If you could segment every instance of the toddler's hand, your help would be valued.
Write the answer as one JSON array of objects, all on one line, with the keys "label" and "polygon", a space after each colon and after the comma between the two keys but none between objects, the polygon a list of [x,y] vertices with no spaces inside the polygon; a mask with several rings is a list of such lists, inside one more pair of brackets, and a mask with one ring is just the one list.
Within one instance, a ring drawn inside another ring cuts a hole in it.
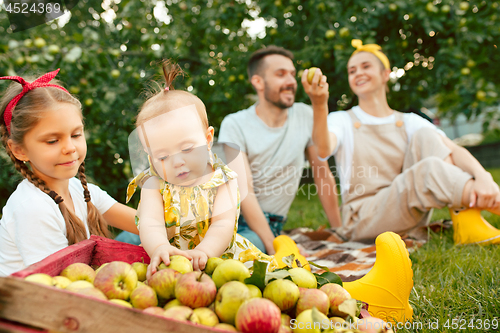
[{"label": "toddler's hand", "polygon": [[204,252],[200,250],[192,249],[194,250],[190,250],[184,251],[192,257],[192,262],[194,270],[198,270],[200,271],[204,269],[206,265],[208,259],[208,255]]},{"label": "toddler's hand", "polygon": [[165,244],[158,246],[151,257],[151,260],[147,270],[147,279],[157,272],[157,268],[163,261],[167,267],[170,263],[169,257],[175,255],[180,255],[184,256],[190,260],[193,258],[190,255],[184,251],[180,250],[175,247],[168,244]]}]

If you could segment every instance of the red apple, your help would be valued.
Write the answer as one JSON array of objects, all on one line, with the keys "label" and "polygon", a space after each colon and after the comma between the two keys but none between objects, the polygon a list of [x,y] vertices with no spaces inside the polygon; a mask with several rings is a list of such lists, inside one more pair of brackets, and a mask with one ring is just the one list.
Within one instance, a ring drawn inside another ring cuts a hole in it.
[{"label": "red apple", "polygon": [[298,315],[305,310],[315,307],[321,312],[327,315],[329,310],[330,304],[329,298],[326,293],[321,290],[317,289],[299,288],[300,292],[300,295],[296,305],[296,315]]},{"label": "red apple", "polygon": [[243,303],[239,308],[236,314],[235,323],[238,330],[244,333],[260,332],[261,333],[276,333],[279,331],[281,324],[281,311],[277,305],[268,299],[262,298],[251,298]]},{"label": "red apple", "polygon": [[110,299],[118,299],[127,300],[132,292],[136,287],[138,281],[137,274],[129,263],[118,261],[113,261],[102,268],[96,276],[94,282],[94,286],[99,289]]},{"label": "red apple", "polygon": [[130,302],[134,308],[143,309],[150,307],[154,307],[158,305],[158,301],[156,293],[152,287],[148,286],[143,284],[143,285],[136,287],[132,292],[130,296]]},{"label": "red apple", "polygon": [[160,307],[154,306],[155,307],[150,307],[143,310],[144,313],[153,314],[153,315],[162,316],[164,315],[165,311],[164,309]]},{"label": "red apple", "polygon": [[338,306],[343,302],[348,299],[352,298],[348,291],[338,284],[334,283],[327,283],[319,289],[324,292],[328,297],[330,301],[330,315],[344,317],[348,315],[338,310]]},{"label": "red apple", "polygon": [[153,274],[149,280],[147,280],[147,285],[153,288],[157,294],[158,297],[164,300],[168,300],[175,297],[175,287],[178,277],[180,273],[170,268],[165,268],[167,269],[160,270]]},{"label": "red apple", "polygon": [[108,298],[104,295],[105,294],[98,289],[93,287],[88,287],[90,288],[86,288],[78,289],[74,290],[73,292],[83,295],[84,295],[97,299],[104,300],[108,300]]},{"label": "red apple", "polygon": [[205,307],[211,304],[215,299],[217,292],[216,286],[212,279],[206,274],[199,271],[184,273],[177,281],[175,288],[175,297],[183,304],[192,308]]},{"label": "red apple", "polygon": [[180,305],[182,306],[178,306],[172,307],[165,311],[163,315],[165,317],[184,321],[188,321],[196,323],[200,323],[196,314],[194,314],[193,309],[190,308],[186,306]]}]

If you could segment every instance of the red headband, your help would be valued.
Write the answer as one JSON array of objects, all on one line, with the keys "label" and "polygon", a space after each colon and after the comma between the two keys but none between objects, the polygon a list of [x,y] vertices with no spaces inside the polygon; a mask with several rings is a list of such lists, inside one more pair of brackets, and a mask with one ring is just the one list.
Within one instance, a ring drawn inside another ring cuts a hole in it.
[{"label": "red headband", "polygon": [[7,129],[10,135],[10,127],[12,116],[12,111],[15,107],[19,101],[27,92],[36,88],[45,87],[52,87],[60,89],[64,91],[69,94],[69,92],[64,88],[58,85],[48,83],[56,76],[60,69],[47,73],[30,83],[25,81],[24,79],[18,76],[12,76],[0,77],[0,80],[12,80],[18,82],[23,86],[23,91],[13,98],[6,107],[4,114],[4,119]]}]

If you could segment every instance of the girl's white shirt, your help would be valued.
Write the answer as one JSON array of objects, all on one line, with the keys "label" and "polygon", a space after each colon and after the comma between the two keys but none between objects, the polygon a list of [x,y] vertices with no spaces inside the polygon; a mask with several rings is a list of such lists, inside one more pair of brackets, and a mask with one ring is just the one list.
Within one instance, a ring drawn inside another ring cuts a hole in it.
[{"label": "girl's white shirt", "polygon": [[[336,170],[332,170],[338,175],[341,187],[341,195],[348,192],[350,185],[349,180],[351,176],[354,146],[353,127],[350,115],[345,111],[338,111],[329,113],[327,118],[328,130],[336,135],[337,139],[337,145],[330,156],[335,156]],[[414,133],[419,129],[425,127],[433,128],[445,137],[446,134],[429,121],[414,113],[403,113],[403,120],[409,143]],[[362,110],[359,106],[354,106],[352,110],[361,123],[367,125],[378,125],[396,123],[395,113],[387,117],[376,117],[369,114]],[[342,149],[338,150],[341,145]]]},{"label": "girl's white shirt", "polygon": [[[66,227],[64,219],[58,205],[46,194],[32,184],[28,180],[24,179],[12,194],[3,208],[0,223],[0,276],[6,276],[25,268],[68,246],[68,241],[66,237]],[[72,178],[69,182],[69,190],[74,204],[76,216],[83,221],[87,232],[87,238],[90,238],[87,222],[87,206],[83,194],[83,187],[78,179]],[[97,185],[88,184],[92,202],[102,215],[117,202]]]}]

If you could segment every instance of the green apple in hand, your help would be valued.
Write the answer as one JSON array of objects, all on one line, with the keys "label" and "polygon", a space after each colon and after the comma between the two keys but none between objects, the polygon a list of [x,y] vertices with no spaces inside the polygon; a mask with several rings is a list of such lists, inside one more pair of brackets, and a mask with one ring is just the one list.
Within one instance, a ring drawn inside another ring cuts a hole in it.
[{"label": "green apple in hand", "polygon": [[181,255],[172,255],[174,256],[170,256],[169,261],[170,259],[170,264],[168,265],[163,264],[165,268],[169,268],[173,269],[182,274],[186,273],[191,272],[193,271],[193,267],[191,261],[185,257]]}]

